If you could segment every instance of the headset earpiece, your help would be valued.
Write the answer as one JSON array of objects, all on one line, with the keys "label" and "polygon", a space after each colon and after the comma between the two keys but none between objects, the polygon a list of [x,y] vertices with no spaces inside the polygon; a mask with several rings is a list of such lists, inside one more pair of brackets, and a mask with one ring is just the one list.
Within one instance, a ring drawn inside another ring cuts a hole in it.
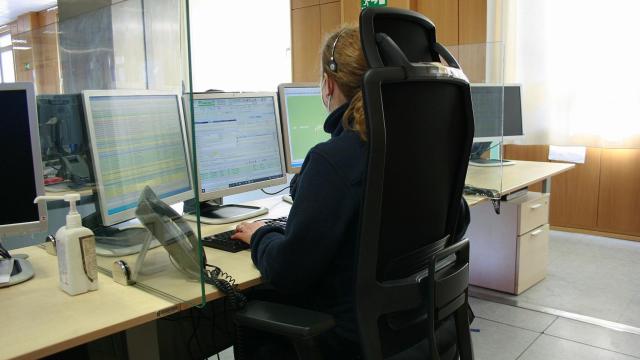
[{"label": "headset earpiece", "polygon": [[335,39],[332,47],[331,56],[330,60],[328,65],[330,70],[335,73],[338,69],[338,65],[336,61],[335,60],[335,54],[336,46],[338,42],[339,39],[342,35],[346,29],[343,29],[343,30],[339,32]]}]

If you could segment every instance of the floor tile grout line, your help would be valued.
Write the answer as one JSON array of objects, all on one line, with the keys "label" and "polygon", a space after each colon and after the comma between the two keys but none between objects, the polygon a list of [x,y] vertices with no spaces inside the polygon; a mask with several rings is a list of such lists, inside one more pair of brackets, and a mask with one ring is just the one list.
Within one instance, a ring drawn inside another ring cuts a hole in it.
[{"label": "floor tile grout line", "polygon": [[560,317],[559,316],[555,316],[555,319],[544,329],[542,333],[545,333],[546,335],[546,331],[556,322],[557,322]]},{"label": "floor tile grout line", "polygon": [[516,358],[515,360],[516,360],[520,359],[543,334],[544,333],[539,333],[537,337],[519,354]]},{"label": "floor tile grout line", "polygon": [[547,333],[543,334],[557,339],[561,339],[567,341],[583,345],[602,350],[607,351],[618,354],[634,358],[635,359],[640,359],[640,357],[626,353],[601,347],[575,340],[566,338],[561,336],[560,336]]},{"label": "floor tile grout line", "polygon": [[[519,326],[492,319],[487,318],[480,316],[476,316],[476,318],[479,318],[488,321],[496,323],[503,325],[508,326],[519,329],[524,330],[535,333],[540,334],[544,332],[540,332],[536,330],[533,330],[529,329]],[[555,318],[553,322],[552,320],[552,324],[555,320]]]},{"label": "floor tile grout line", "polygon": [[477,293],[470,295],[472,297],[486,301],[522,309],[563,318],[597,326],[608,329],[637,335],[640,335],[640,328],[616,322],[570,312],[551,308],[544,306],[531,304],[524,302],[520,302],[516,299],[511,299],[505,298],[491,294],[481,293]]},{"label": "floor tile grout line", "polygon": [[469,295],[470,297],[484,301],[502,305],[513,307],[513,308],[525,310],[541,314],[554,316],[557,317],[558,315],[551,314],[547,312],[541,310],[531,309],[508,303],[504,302],[500,302],[496,300],[515,301],[517,301],[517,299],[502,298],[498,296],[490,294],[474,293]]}]

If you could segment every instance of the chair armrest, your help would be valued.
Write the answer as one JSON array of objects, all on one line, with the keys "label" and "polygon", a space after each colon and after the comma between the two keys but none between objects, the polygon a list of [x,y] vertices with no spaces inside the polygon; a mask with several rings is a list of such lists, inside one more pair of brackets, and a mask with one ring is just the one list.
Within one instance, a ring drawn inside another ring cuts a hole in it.
[{"label": "chair armrest", "polygon": [[327,331],[335,326],[335,322],[332,316],[324,313],[314,311],[281,304],[254,300],[249,302],[243,309],[239,310],[235,313],[235,320],[238,325],[295,339],[305,339],[317,336]]}]

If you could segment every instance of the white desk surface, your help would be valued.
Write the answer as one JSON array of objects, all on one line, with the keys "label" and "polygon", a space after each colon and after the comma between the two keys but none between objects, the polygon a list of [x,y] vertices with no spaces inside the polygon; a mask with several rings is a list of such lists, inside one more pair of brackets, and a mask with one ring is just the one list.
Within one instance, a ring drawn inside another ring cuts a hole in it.
[{"label": "white desk surface", "polygon": [[58,288],[58,266],[56,257],[48,254],[41,247],[30,247],[11,251],[14,254],[26,253],[34,269],[35,277],[23,283],[0,289],[0,312],[2,316],[1,324],[4,329],[0,333],[0,359],[29,359],[42,357],[137,326],[178,311],[178,307],[174,304],[139,289],[120,285],[114,282],[107,276],[99,274],[99,290],[74,296],[70,296]]}]

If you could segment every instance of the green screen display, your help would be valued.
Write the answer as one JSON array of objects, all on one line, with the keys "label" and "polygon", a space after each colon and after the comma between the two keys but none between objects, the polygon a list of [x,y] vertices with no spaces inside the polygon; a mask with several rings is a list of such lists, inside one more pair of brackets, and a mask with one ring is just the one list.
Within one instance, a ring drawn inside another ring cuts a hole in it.
[{"label": "green screen display", "polygon": [[330,134],[324,133],[323,127],[327,114],[322,102],[320,95],[320,89],[316,87],[309,87],[305,88],[285,88],[286,107],[288,123],[290,153],[292,154],[291,166],[296,167],[301,166],[304,159],[311,148],[317,144],[325,141],[330,138]]}]

